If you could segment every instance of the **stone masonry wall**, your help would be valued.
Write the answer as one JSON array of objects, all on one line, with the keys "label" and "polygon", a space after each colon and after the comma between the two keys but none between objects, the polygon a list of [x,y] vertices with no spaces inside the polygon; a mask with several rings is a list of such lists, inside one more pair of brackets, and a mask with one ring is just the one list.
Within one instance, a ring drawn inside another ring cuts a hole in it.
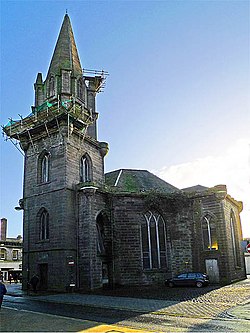
[{"label": "stone masonry wall", "polygon": [[141,224],[144,220],[144,213],[154,207],[149,207],[146,202],[145,196],[122,195],[118,195],[114,197],[113,207],[114,205],[114,215],[113,213],[115,236],[114,242],[115,254],[115,282],[121,284],[143,284],[162,283],[165,279],[186,269],[192,266],[191,231],[190,226],[192,222],[189,209],[184,209],[177,213],[165,209],[163,204],[158,211],[162,216],[166,224],[167,238],[167,248],[168,264],[167,269],[157,269],[147,270],[143,269],[142,261],[141,242]]},{"label": "stone masonry wall", "polygon": [[[80,159],[87,152],[92,160],[93,168],[93,182],[100,185],[103,181],[103,159],[100,153],[97,142],[93,142],[80,140],[74,133],[67,138],[67,132],[63,130],[46,137],[34,138],[34,147],[30,144],[26,153],[25,161],[24,184],[24,279],[23,284],[25,289],[32,272],[40,273],[37,271],[40,255],[43,261],[47,258],[47,262],[42,262],[48,265],[48,285],[49,289],[65,289],[69,279],[66,273],[69,269],[72,280],[76,280],[77,251],[78,245],[78,238],[77,234],[78,230],[78,210],[76,186],[80,181]],[[49,181],[45,183],[41,183],[39,176],[39,155],[45,151],[48,152],[50,165],[49,172]],[[49,214],[49,240],[40,241],[39,237],[40,232],[39,217],[39,213],[43,207]],[[60,272],[64,272],[56,278],[53,277],[52,271]],[[74,267],[68,267],[69,257],[74,261]]]},{"label": "stone masonry wall", "polygon": [[[99,213],[110,208],[107,205],[106,199],[104,194],[100,193],[92,188],[79,191],[79,206],[78,210],[79,214],[78,229],[78,253],[79,257],[78,262],[79,288],[83,290],[93,289],[102,287],[102,262],[104,261],[111,260],[111,258],[105,258],[99,255],[97,251],[97,236],[96,219]],[[109,225],[110,220],[106,221]]]},{"label": "stone masonry wall", "polygon": [[[236,208],[228,200],[224,200],[224,196],[220,196],[210,193],[212,194],[202,196],[194,202],[194,216],[193,243],[192,247],[193,253],[193,264],[194,270],[204,272],[206,271],[206,267],[205,263],[207,259],[214,259],[218,261],[219,275],[219,283],[224,284],[231,283],[232,281],[242,279],[244,275],[242,267],[237,270],[235,270],[231,243],[230,216],[231,209],[233,209],[237,220],[238,232],[237,242],[240,244],[240,237],[239,214]],[[216,223],[218,246],[218,250],[214,250],[204,249],[203,247],[202,224],[201,226],[202,219],[206,214],[210,214]]]},{"label": "stone masonry wall", "polygon": [[103,158],[101,157],[97,142],[92,141],[88,140],[82,141],[78,136],[72,135],[67,143],[66,164],[66,182],[67,186],[71,187],[80,182],[80,161],[82,156],[86,153],[90,156],[92,163],[93,179],[93,183],[97,185],[102,185],[104,180],[103,165]]},{"label": "stone masonry wall", "polygon": [[[227,272],[228,276],[230,273],[230,281],[235,281],[240,280],[245,278],[245,266],[244,255],[241,248],[242,233],[240,217],[239,213],[239,209],[230,199],[226,198],[223,202],[224,213],[225,219],[225,226],[227,245],[227,256],[229,264],[229,271]],[[233,220],[235,224],[236,233],[235,234],[235,241],[239,257],[239,262],[237,265],[236,261],[235,254],[233,250],[233,245],[231,227],[230,220],[232,211],[234,216],[235,220]]]}]

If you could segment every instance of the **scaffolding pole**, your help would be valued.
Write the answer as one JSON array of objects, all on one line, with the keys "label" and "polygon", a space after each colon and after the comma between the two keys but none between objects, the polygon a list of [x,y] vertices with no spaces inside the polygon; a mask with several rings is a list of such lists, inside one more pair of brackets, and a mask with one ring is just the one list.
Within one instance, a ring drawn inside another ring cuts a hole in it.
[{"label": "scaffolding pole", "polygon": [[37,153],[35,149],[35,148],[30,132],[28,128],[27,131],[30,139],[30,143],[31,142],[34,153]]}]

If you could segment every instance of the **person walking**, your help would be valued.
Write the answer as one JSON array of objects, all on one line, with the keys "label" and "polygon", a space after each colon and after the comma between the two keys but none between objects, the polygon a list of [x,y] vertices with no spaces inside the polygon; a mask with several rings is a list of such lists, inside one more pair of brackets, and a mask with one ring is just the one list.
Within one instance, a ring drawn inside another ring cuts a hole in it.
[{"label": "person walking", "polygon": [[36,274],[33,276],[32,277],[30,281],[30,285],[32,286],[34,293],[37,293],[37,286],[39,282],[39,278],[37,274]]},{"label": "person walking", "polygon": [[7,291],[5,285],[1,282],[0,283],[0,310],[1,308],[1,307],[4,295],[8,292]]}]

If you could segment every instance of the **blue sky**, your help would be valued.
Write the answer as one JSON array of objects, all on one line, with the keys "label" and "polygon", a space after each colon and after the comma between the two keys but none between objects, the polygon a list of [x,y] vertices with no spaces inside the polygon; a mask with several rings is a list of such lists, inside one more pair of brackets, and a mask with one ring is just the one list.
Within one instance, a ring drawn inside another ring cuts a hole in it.
[{"label": "blue sky", "polygon": [[[227,184],[229,193],[236,199],[244,202],[242,220],[244,236],[250,237],[250,206],[249,145],[250,141],[249,126],[249,87],[250,68],[249,61],[249,1],[185,1],[1,1],[1,104],[0,125],[7,124],[9,116],[18,120],[18,114],[27,115],[34,100],[33,86],[38,72],[42,72],[45,78],[66,9],[70,17],[82,66],[88,69],[104,69],[110,73],[104,92],[99,94],[97,100],[99,141],[109,141],[110,151],[106,159],[106,171],[122,168],[146,169],[160,176],[168,182],[180,188],[199,184],[210,186],[223,183]],[[13,210],[22,194],[23,157],[13,145],[0,139],[1,158],[1,198],[0,215],[8,219],[8,235],[15,237],[22,232],[22,213]]]}]

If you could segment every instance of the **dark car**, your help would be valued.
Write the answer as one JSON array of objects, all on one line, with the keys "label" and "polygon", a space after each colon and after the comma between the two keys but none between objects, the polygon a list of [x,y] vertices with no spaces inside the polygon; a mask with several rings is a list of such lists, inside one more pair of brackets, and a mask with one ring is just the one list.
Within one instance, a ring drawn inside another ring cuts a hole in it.
[{"label": "dark car", "polygon": [[198,272],[191,272],[187,273],[183,273],[176,276],[170,279],[165,280],[165,284],[169,286],[169,287],[180,286],[195,286],[199,288],[205,286],[207,286],[209,283],[209,278],[207,274]]}]

